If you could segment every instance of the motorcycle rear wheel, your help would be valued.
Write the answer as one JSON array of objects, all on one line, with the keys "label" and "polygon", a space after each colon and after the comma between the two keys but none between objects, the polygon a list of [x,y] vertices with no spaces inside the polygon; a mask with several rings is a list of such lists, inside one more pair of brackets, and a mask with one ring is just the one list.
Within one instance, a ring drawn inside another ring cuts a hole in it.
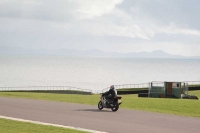
[{"label": "motorcycle rear wheel", "polygon": [[114,106],[110,109],[114,112],[117,111],[119,109],[119,105],[118,104],[114,104]]},{"label": "motorcycle rear wheel", "polygon": [[100,100],[98,104],[98,109],[101,110],[103,109],[103,104]]}]

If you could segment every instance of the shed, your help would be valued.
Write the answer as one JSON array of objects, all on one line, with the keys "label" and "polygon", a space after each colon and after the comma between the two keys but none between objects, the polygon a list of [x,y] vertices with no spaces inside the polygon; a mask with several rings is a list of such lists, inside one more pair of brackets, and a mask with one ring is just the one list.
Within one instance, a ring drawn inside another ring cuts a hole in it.
[{"label": "shed", "polygon": [[188,84],[184,82],[170,82],[166,81],[162,82],[158,82],[154,81],[155,82],[151,82],[151,84],[149,88],[148,95],[149,97],[164,98],[181,98],[181,95],[184,94],[188,95]]}]

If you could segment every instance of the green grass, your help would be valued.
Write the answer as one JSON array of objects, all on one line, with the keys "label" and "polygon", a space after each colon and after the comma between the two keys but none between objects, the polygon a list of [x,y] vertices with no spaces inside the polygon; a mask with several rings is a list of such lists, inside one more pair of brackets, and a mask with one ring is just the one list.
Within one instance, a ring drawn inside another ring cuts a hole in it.
[{"label": "green grass", "polygon": [[63,102],[78,103],[83,104],[87,104],[96,105],[100,98],[100,95],[88,95],[72,94],[60,94],[46,93],[42,93],[26,92],[0,92],[0,96],[12,97],[23,98],[33,99],[44,100],[54,101]]},{"label": "green grass", "polygon": [[[174,114],[184,116],[200,117],[200,101],[198,100],[178,99],[171,99],[163,98],[165,99],[159,98],[138,98],[136,93],[136,95],[122,95],[122,100],[123,102],[121,106],[120,104],[120,107],[130,109],[142,110],[147,111],[164,113],[169,114]],[[13,92],[0,92],[0,96],[17,97],[45,100],[47,100],[63,102],[77,103],[95,105],[97,106],[98,100],[99,102],[100,95],[85,95],[65,94],[55,94],[43,93]],[[189,94],[198,96],[200,99],[200,91],[190,91]]]},{"label": "green grass", "polygon": [[129,96],[127,96],[123,98],[123,101],[126,101],[126,103],[121,105],[123,108],[134,109],[147,111],[156,112],[162,113],[179,115],[184,116],[200,117],[200,111],[199,113],[200,107],[200,102],[199,100],[195,100],[177,99],[171,99],[163,98],[165,99],[157,98],[137,98]]},{"label": "green grass", "polygon": [[30,123],[26,122],[22,122],[11,120],[4,119],[0,118],[0,132],[3,133],[86,133],[88,132],[81,131],[70,129],[58,127],[51,126],[47,126],[43,125]]},{"label": "green grass", "polygon": [[189,95],[196,95],[200,100],[200,90],[196,91],[189,91]]}]

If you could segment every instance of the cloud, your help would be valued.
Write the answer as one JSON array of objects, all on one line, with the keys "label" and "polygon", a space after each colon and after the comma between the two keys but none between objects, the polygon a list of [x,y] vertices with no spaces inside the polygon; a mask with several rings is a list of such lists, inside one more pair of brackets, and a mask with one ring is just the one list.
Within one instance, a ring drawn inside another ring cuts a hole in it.
[{"label": "cloud", "polygon": [[93,1],[89,0],[71,0],[69,1],[77,5],[76,8],[73,9],[72,13],[79,19],[90,19],[96,17],[100,17],[106,14],[108,14],[112,12],[116,7],[117,5],[122,3],[124,1],[122,0],[92,0]]},{"label": "cloud", "polygon": [[125,37],[134,38],[149,39],[154,35],[153,31],[149,28],[141,26],[137,23],[127,14],[120,10],[116,9],[111,12],[111,13],[104,16],[98,17],[100,18],[95,18],[95,20],[89,21],[81,21],[82,28],[81,26],[80,29],[81,30],[82,30],[94,36],[110,36]]},{"label": "cloud", "polygon": [[159,31],[160,33],[173,34],[180,34],[191,35],[200,36],[200,31],[192,29],[185,28],[184,26],[178,26],[173,23],[171,23],[167,26],[159,29],[161,30]]},{"label": "cloud", "polygon": [[124,26],[119,26],[111,23],[112,24],[110,24],[101,25],[101,28],[99,24],[98,26],[98,30],[95,25],[91,27],[90,25],[90,29],[87,31],[93,35],[108,36],[113,36],[124,37],[137,38],[146,39],[150,39],[154,34],[151,30],[143,28],[142,29],[139,25],[135,24],[128,25]]},{"label": "cloud", "polygon": [[66,0],[51,1],[45,0],[39,1],[41,0],[17,0],[19,1],[12,0],[8,0],[3,2],[0,4],[0,17],[8,18],[25,19],[31,19],[35,20],[40,19],[38,20],[55,21],[67,21],[69,20],[71,16],[70,12],[73,8],[73,5],[69,5],[71,4]]},{"label": "cloud", "polygon": [[69,18],[84,19],[90,19],[95,17],[99,17],[105,14],[108,14],[114,10],[117,5],[122,3],[124,1],[122,0],[108,0],[110,1],[104,0],[100,0],[102,1],[96,0],[60,0],[56,1],[42,0],[17,0],[19,1],[11,0],[3,0],[5,1],[1,1],[0,10],[0,17],[17,17],[22,18],[45,19],[47,18],[57,20],[61,19],[62,20],[68,20]]},{"label": "cloud", "polygon": [[[123,4],[123,0],[108,0],[110,1],[102,0],[69,0],[49,1],[45,0],[41,1],[35,0],[20,0],[18,1],[8,0],[1,2],[0,8],[0,17],[26,19],[40,20],[47,21],[58,21],[59,23],[67,23],[63,24],[63,28],[71,30],[69,29],[78,30],[73,27],[78,27],[80,32],[84,32],[88,34],[100,36],[115,36],[135,38],[146,39],[150,39],[156,35],[154,34],[160,33],[173,34],[177,34],[200,35],[200,31],[190,29],[183,26],[178,26],[170,22],[170,26],[168,23],[164,23],[160,24],[158,20],[150,18],[144,9],[141,9],[143,2],[138,5],[134,6],[129,6],[131,12],[127,12],[121,8],[117,7],[117,5]],[[56,25],[62,25],[58,24]]]},{"label": "cloud", "polygon": [[162,0],[153,0],[149,1],[143,0],[139,1],[133,0],[126,0],[118,7],[122,10],[132,18],[134,22],[138,24],[140,27],[147,28],[151,29],[154,33],[155,34],[153,35],[162,33],[175,35],[176,34],[183,34],[199,36],[200,28],[200,24],[199,26],[200,20],[198,16],[200,15],[198,4],[199,6],[200,2],[200,1],[196,0],[191,1],[183,0],[179,1],[169,0],[168,1]]},{"label": "cloud", "polygon": [[[189,45],[196,46],[200,43],[199,37],[200,35],[200,21],[199,17],[200,13],[198,6],[200,3],[196,0],[189,2],[185,0],[181,1],[147,0],[108,0],[59,0],[55,1],[51,0],[0,0],[0,44],[5,45],[16,45],[30,47],[44,47],[48,46],[57,47],[75,48],[80,49],[86,49],[100,48],[101,50],[113,47],[115,47],[115,51],[121,51],[124,46],[123,52],[127,51],[144,49],[142,44],[149,45],[154,49],[163,47],[167,44],[180,45],[188,49]],[[134,49],[136,45],[141,48]]]},{"label": "cloud", "polygon": [[[104,0],[98,1],[100,0],[92,0],[94,1],[86,0],[69,0],[65,1],[61,0],[59,2],[55,2],[43,0],[44,1],[30,0],[26,0],[14,1],[11,0],[4,2],[1,6],[2,13],[0,15],[1,16],[9,18],[31,19],[37,20],[52,21],[65,22],[64,28],[78,30],[73,28],[78,26],[80,32],[84,32],[92,35],[109,36],[118,36],[135,38],[148,39],[154,35],[151,29],[141,26],[133,21],[133,19],[127,14],[121,10],[117,9],[117,5],[121,4],[124,0],[110,0],[108,1]],[[121,21],[121,24],[115,23]],[[5,8],[9,6],[11,8]]]}]

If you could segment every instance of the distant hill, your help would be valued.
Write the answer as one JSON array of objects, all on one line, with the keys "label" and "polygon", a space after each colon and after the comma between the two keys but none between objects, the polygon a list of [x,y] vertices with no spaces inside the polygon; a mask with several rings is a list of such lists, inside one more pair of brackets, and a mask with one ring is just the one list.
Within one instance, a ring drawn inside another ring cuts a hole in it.
[{"label": "distant hill", "polygon": [[160,58],[184,58],[184,56],[178,55],[172,55],[165,52],[161,50],[156,50],[152,52],[141,52],[137,54],[139,57],[144,57],[149,58],[147,57],[155,58],[159,57]]},{"label": "distant hill", "polygon": [[186,56],[176,55],[169,54],[161,50],[156,50],[151,52],[147,52],[133,53],[135,52],[130,53],[126,53],[108,52],[104,52],[100,50],[95,49],[82,51],[74,49],[53,49],[55,50],[49,49],[28,49],[24,48],[16,47],[0,46],[0,54],[4,54],[25,55],[60,55],[75,56],[94,57],[115,57],[134,58],[196,58],[200,59],[200,56],[190,57]]}]

